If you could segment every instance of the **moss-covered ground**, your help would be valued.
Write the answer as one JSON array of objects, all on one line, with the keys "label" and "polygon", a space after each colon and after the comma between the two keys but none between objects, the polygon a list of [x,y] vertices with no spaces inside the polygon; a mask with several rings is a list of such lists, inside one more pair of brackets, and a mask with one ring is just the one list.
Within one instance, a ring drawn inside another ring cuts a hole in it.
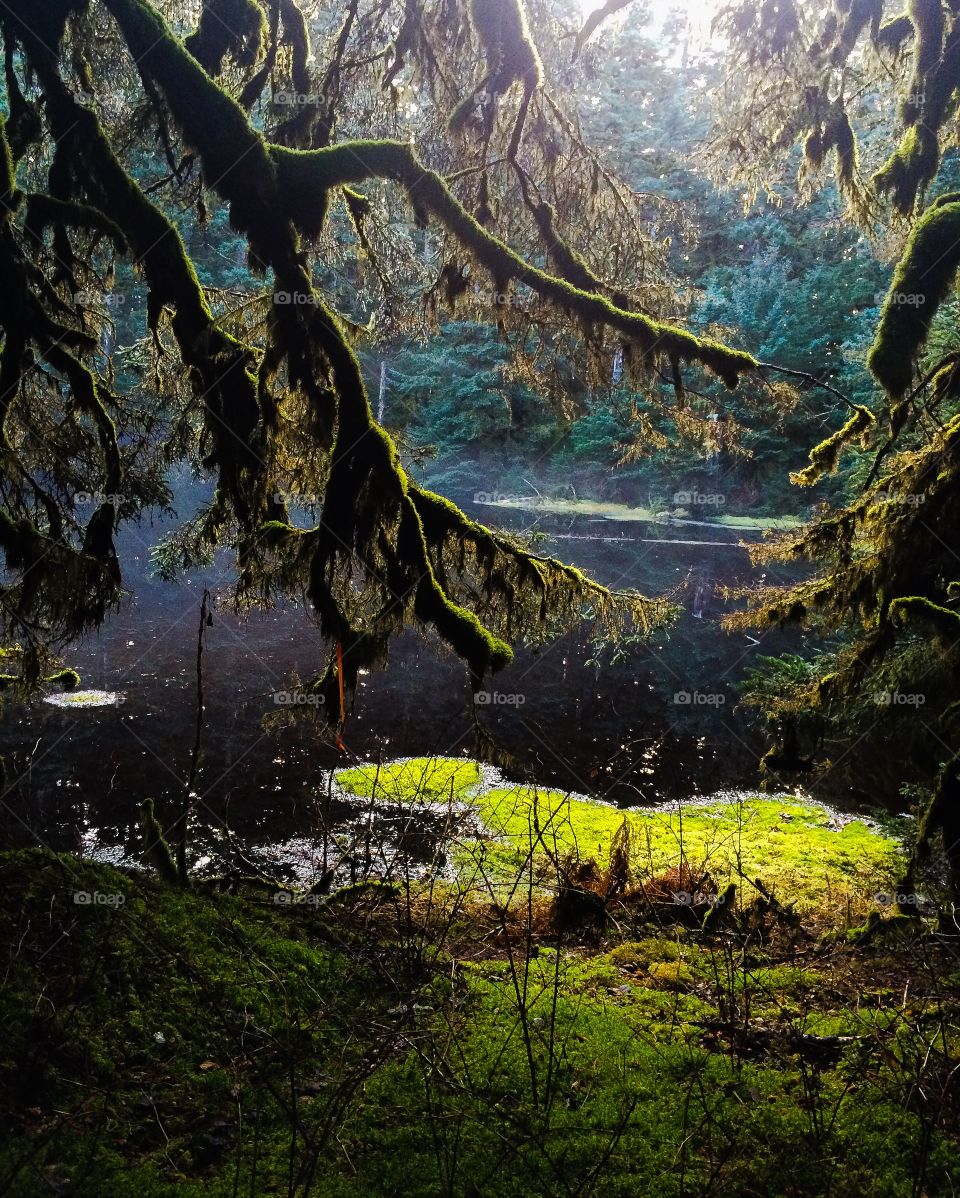
[{"label": "moss-covered ground", "polygon": [[418,758],[372,766],[366,766],[337,771],[336,776],[337,782],[345,791],[366,797],[374,797],[395,801],[442,802],[452,797],[459,798],[464,792],[480,784],[482,771],[477,763],[469,760],[446,758]]},{"label": "moss-covered ground", "polygon": [[[786,907],[761,906],[750,888],[724,925],[710,931],[658,917],[656,905],[621,903],[602,926],[551,925],[551,889],[519,884],[512,904],[463,884],[483,846],[503,881],[509,867],[552,858],[552,823],[567,863],[590,856],[603,878],[612,872],[611,851],[623,850],[622,813],[597,804],[487,783],[472,763],[407,763],[378,775],[403,802],[455,797],[477,806],[489,837],[461,845],[458,877],[364,888],[283,904],[251,884],[234,895],[199,886],[183,893],[140,874],[35,851],[0,856],[0,1194],[96,1198],[313,1194],[329,1198],[568,1195],[899,1197],[953,1195],[959,1178],[957,1078],[960,1059],[960,969],[942,919],[892,920],[871,937],[843,934],[898,866],[896,842],[860,822],[843,825],[814,804],[760,798],[741,805],[705,805],[678,812],[632,813],[628,871],[635,892],[706,864],[716,885],[755,875]],[[368,793],[370,776],[355,771],[340,783]]]},{"label": "moss-covered ground", "polygon": [[823,917],[849,911],[859,915],[892,891],[903,862],[899,841],[862,820],[840,817],[819,803],[794,797],[749,796],[723,801],[696,802],[674,808],[620,810],[616,806],[551,790],[496,782],[485,785],[478,766],[469,760],[438,758],[359,767],[336,773],[338,784],[352,793],[415,806],[449,799],[473,805],[489,835],[460,843],[454,856],[464,874],[473,875],[479,867],[489,879],[510,884],[533,856],[534,865],[546,869],[557,858],[606,860],[625,820],[630,830],[634,868],[650,879],[680,866],[694,878],[708,878],[721,891],[730,881],[740,886],[761,878],[766,888],[802,911]]}]

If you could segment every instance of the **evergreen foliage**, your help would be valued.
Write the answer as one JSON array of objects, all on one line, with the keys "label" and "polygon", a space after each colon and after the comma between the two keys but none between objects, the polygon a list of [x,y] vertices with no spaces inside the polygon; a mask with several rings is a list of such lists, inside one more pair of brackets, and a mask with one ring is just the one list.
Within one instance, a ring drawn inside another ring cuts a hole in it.
[{"label": "evergreen foliage", "polygon": [[[791,696],[795,716],[814,709],[839,718],[858,712],[871,693],[885,699],[903,747],[938,781],[921,823],[921,851],[941,832],[956,886],[960,886],[960,835],[955,798],[957,625],[956,559],[950,542],[960,500],[955,328],[950,306],[955,281],[958,204],[951,185],[960,71],[960,12],[939,0],[915,0],[903,15],[894,4],[849,5],[729,6],[719,20],[731,40],[731,70],[757,77],[757,44],[769,46],[762,113],[755,90],[739,80],[723,119],[726,133],[750,129],[750,152],[739,158],[740,178],[752,191],[785,160],[784,147],[803,144],[807,172],[820,166],[817,137],[828,106],[844,110],[853,135],[853,155],[878,161],[871,183],[839,166],[836,175],[855,219],[874,229],[887,204],[909,230],[882,308],[867,363],[883,395],[848,415],[846,425],[817,446],[796,481],[809,485],[836,465],[840,449],[864,435],[863,465],[848,502],[825,507],[805,530],[760,550],[762,560],[806,560],[815,572],[798,586],[765,588],[753,596],[752,611],[733,620],[735,624],[790,622],[843,637],[831,671]],[[923,703],[923,719],[894,703],[901,693]],[[893,121],[878,116],[876,100],[897,100]]]}]

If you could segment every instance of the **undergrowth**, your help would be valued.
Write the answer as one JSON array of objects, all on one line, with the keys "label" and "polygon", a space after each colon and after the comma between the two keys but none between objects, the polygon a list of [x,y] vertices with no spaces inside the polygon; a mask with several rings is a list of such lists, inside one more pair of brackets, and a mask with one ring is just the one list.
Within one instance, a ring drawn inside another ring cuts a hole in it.
[{"label": "undergrowth", "polygon": [[359,795],[385,784],[391,802],[458,803],[480,812],[486,832],[458,843],[454,869],[415,878],[406,872],[280,903],[269,890],[245,883],[232,895],[199,883],[185,892],[132,872],[35,850],[0,857],[0,954],[5,982],[0,999],[0,1193],[25,1196],[322,1195],[332,1198],[551,1195],[850,1195],[952,1195],[959,1168],[956,1077],[960,1071],[957,930],[931,888],[915,908],[878,905],[873,886],[893,886],[899,861],[894,841],[862,823],[838,824],[816,805],[770,799],[643,814],[502,786],[487,788],[473,763],[419,762],[339,778]]}]

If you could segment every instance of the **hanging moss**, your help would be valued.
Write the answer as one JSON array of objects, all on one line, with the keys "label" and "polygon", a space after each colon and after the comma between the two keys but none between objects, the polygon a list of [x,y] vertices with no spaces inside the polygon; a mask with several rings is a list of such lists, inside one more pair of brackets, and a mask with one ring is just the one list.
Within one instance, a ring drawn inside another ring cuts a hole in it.
[{"label": "hanging moss", "polygon": [[842,191],[848,198],[856,198],[857,172],[858,162],[855,136],[847,112],[840,101],[835,101],[831,106],[828,118],[809,132],[804,142],[804,157],[809,166],[816,170],[821,168],[828,152],[834,151],[836,159],[836,176]]},{"label": "hanging moss", "polygon": [[100,233],[109,238],[115,248],[121,253],[128,248],[122,231],[117,223],[93,205],[58,199],[45,193],[28,193],[26,197],[26,210],[24,220],[24,233],[38,242],[42,241],[44,231],[49,228],[69,226],[75,228]]},{"label": "hanging moss", "polygon": [[17,190],[15,166],[8,138],[6,134],[7,130],[6,121],[0,113],[0,211],[2,211],[4,220],[9,220],[19,205],[19,194]]},{"label": "hanging moss", "polygon": [[855,47],[863,31],[869,27],[872,40],[876,42],[880,32],[883,10],[883,0],[848,0],[839,7],[846,10],[845,18],[836,47],[835,62],[845,62]]},{"label": "hanging moss", "polygon": [[908,13],[914,28],[914,55],[913,74],[910,91],[918,110],[907,109],[904,113],[908,124],[919,117],[919,99],[925,91],[928,78],[940,59],[943,48],[945,31],[945,15],[942,0],[910,0]]},{"label": "hanging moss", "polygon": [[524,90],[524,99],[512,141],[519,142],[519,131],[532,93],[542,81],[542,63],[529,31],[523,0],[471,0],[471,20],[485,53],[488,71],[455,110],[450,119],[450,128],[455,131],[462,130],[476,105],[478,93],[486,91],[495,99],[503,95],[516,83],[522,83]]},{"label": "hanging moss", "polygon": [[481,226],[456,199],[440,176],[423,165],[408,144],[388,141],[348,142],[319,151],[301,152],[271,147],[271,154],[287,190],[298,199],[295,211],[287,208],[296,224],[309,228],[313,219],[308,208],[324,205],[326,191],[335,186],[360,183],[373,177],[393,179],[405,187],[416,210],[433,215],[494,278],[522,283],[545,299],[582,317],[587,324],[604,324],[620,331],[641,351],[641,356],[699,362],[719,376],[728,387],[735,388],[741,375],[758,369],[759,364],[752,355],[625,310],[593,291],[587,291],[532,265]]},{"label": "hanging moss", "polygon": [[[281,44],[289,50],[291,61],[291,82],[294,93],[300,96],[310,95],[314,91],[308,65],[311,51],[308,25],[300,6],[295,0],[278,0],[282,24]],[[281,144],[291,146],[310,146],[315,144],[314,129],[321,121],[322,109],[320,104],[299,104],[291,115],[274,132],[274,140]]]},{"label": "hanging moss", "polygon": [[826,151],[822,128],[817,127],[809,132],[804,142],[804,157],[811,167],[818,170],[824,162]]},{"label": "hanging moss", "polygon": [[836,471],[842,450],[857,438],[863,438],[872,428],[875,423],[875,417],[866,407],[858,406],[853,414],[843,426],[828,438],[815,447],[810,454],[810,464],[802,471],[791,474],[791,481],[796,485],[807,487],[814,485],[826,475]]},{"label": "hanging moss", "polygon": [[897,267],[882,312],[875,339],[868,356],[868,365],[872,373],[893,398],[903,398],[912,384],[915,361],[925,345],[934,316],[949,294],[960,262],[960,203],[946,203],[930,208],[917,224]]},{"label": "hanging moss", "polygon": [[954,893],[960,893],[960,753],[944,765],[939,775],[933,798],[921,815],[917,836],[917,855],[921,860],[929,854],[932,840],[936,833],[941,833],[945,852],[950,868]]},{"label": "hanging moss", "polygon": [[263,210],[270,202],[274,189],[273,168],[264,143],[237,102],[213,82],[173,34],[160,16],[142,0],[106,0],[107,6],[119,24],[139,70],[161,89],[174,117],[200,155],[206,177],[217,182],[218,189],[229,192],[231,219],[235,228],[248,236],[252,252],[267,262],[279,255],[279,245],[263,243],[271,224],[262,219]]},{"label": "hanging moss", "polygon": [[[93,113],[77,104],[54,71],[44,70],[43,78],[52,130],[59,152],[86,181],[101,211],[108,210],[121,228],[126,243],[137,258],[149,284],[148,308],[154,323],[166,305],[173,309],[172,327],[185,362],[194,373],[195,388],[209,413],[209,434],[217,449],[211,464],[220,466],[220,484],[231,497],[238,518],[243,521],[249,506],[241,484],[241,475],[255,460],[250,439],[260,415],[256,380],[249,351],[216,326],[193,266],[177,230],[167,216],[146,197],[113,153]],[[183,57],[200,78],[207,78],[190,57]],[[209,86],[222,94],[208,78]]]},{"label": "hanging moss", "polygon": [[4,552],[7,569],[14,572],[26,570],[39,553],[43,553],[39,530],[27,519],[14,520],[5,510],[0,509],[0,547]]},{"label": "hanging moss", "polygon": [[328,209],[330,192],[336,185],[336,173],[325,169],[333,160],[324,156],[323,151],[318,151],[314,157],[304,152],[280,147],[272,147],[270,153],[275,166],[278,190],[287,213],[296,228],[311,241],[318,239],[323,229]]},{"label": "hanging moss", "polygon": [[55,53],[59,48],[66,32],[67,24],[71,17],[85,13],[89,7],[89,0],[42,0],[42,4],[34,0],[21,0],[12,4],[4,4],[3,9],[11,13],[22,23],[23,27],[37,38],[48,53]]},{"label": "hanging moss", "polygon": [[15,65],[15,39],[5,32],[4,43],[4,75],[6,87],[6,98],[9,111],[8,129],[14,161],[19,161],[24,155],[29,147],[40,141],[43,133],[43,126],[36,104],[27,101],[20,87]]},{"label": "hanging moss", "polygon": [[847,113],[839,105],[825,133],[825,149],[828,145],[836,151],[837,177],[842,190],[848,191],[854,184],[857,164],[856,153],[856,145],[853,130]]},{"label": "hanging moss", "polygon": [[957,88],[960,84],[960,21],[955,16],[945,38],[942,54],[926,83],[919,118],[923,123],[940,130],[953,112],[953,99]]},{"label": "hanging moss", "polygon": [[905,215],[911,211],[918,195],[934,178],[939,162],[939,143],[936,131],[924,123],[911,126],[904,135],[900,145],[887,161],[874,176],[874,185],[881,194],[889,196],[896,210]]},{"label": "hanging moss", "polygon": [[59,346],[53,346],[48,351],[48,359],[54,367],[63,371],[70,383],[73,396],[80,410],[92,418],[96,427],[106,466],[106,494],[118,495],[122,488],[122,469],[116,428],[100,397],[96,381],[89,369]]},{"label": "hanging moss", "polygon": [[180,878],[173,853],[164,835],[162,827],[155,815],[154,800],[145,799],[139,809],[141,827],[145,838],[144,852],[147,859],[157,870],[162,880],[169,884],[179,884]]},{"label": "hanging moss", "polygon": [[[507,663],[513,655],[506,637],[480,619],[487,609],[511,631],[524,634],[551,621],[579,616],[587,598],[598,612],[632,611],[643,624],[653,609],[635,596],[618,600],[578,572],[525,552],[505,537],[493,536],[411,487],[392,441],[373,419],[363,377],[343,323],[313,288],[301,240],[319,235],[330,190],[382,177],[404,188],[416,214],[438,221],[498,283],[520,282],[580,319],[585,328],[604,324],[617,329],[646,363],[700,361],[732,386],[757,363],[750,356],[651,320],[604,298],[585,264],[568,255],[560,273],[576,274],[581,287],[532,266],[485,230],[456,199],[444,179],[424,167],[409,145],[393,142],[355,142],[309,152],[267,143],[240,107],[211,79],[146,0],[103,0],[118,25],[149,93],[162,97],[188,146],[197,152],[207,181],[230,206],[231,223],[247,237],[254,255],[275,273],[276,290],[303,293],[309,304],[274,305],[270,317],[271,349],[260,364],[215,324],[177,232],[136,186],[115,157],[93,115],[82,110],[52,70],[42,78],[57,142],[75,182],[89,162],[83,194],[116,220],[150,287],[148,307],[155,331],[165,308],[172,312],[171,328],[208,413],[207,430],[216,447],[219,503],[231,505],[242,527],[241,574],[251,575],[259,554],[269,552],[285,581],[304,578],[324,636],[339,642],[343,652],[342,680],[328,669],[321,686],[333,681],[352,690],[360,667],[383,657],[389,636],[411,619],[430,626],[468,663],[475,680]],[[269,390],[285,369],[287,382],[308,400],[312,435],[328,454],[322,518],[316,529],[302,532],[291,527],[281,506],[267,502],[269,433],[279,406]],[[499,55],[487,92],[523,80],[526,103],[540,76],[537,62],[510,42],[513,68]],[[306,69],[301,45],[294,20],[294,72]],[[365,204],[352,190],[346,201],[359,221]],[[365,572],[363,603],[357,603],[357,562]],[[97,533],[106,532],[107,506],[95,516]]]},{"label": "hanging moss", "polygon": [[878,49],[896,53],[900,51],[906,42],[914,36],[914,25],[909,15],[904,14],[882,24],[875,39],[876,44]]},{"label": "hanging moss", "polygon": [[204,0],[197,31],[184,40],[185,48],[211,76],[218,76],[223,70],[228,56],[244,67],[253,66],[262,55],[267,31],[267,22],[263,10],[255,0]]}]

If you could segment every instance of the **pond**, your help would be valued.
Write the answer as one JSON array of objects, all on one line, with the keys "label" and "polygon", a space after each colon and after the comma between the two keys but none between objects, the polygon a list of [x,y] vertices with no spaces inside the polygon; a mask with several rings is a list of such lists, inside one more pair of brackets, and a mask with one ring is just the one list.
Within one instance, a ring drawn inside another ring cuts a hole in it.
[{"label": "pond", "polygon": [[[738,708],[737,683],[755,656],[802,649],[801,635],[776,629],[754,635],[728,634],[719,627],[725,603],[720,590],[757,577],[743,542],[760,533],[709,526],[690,528],[569,513],[472,506],[473,516],[509,529],[538,526],[545,551],[564,558],[611,586],[673,596],[686,608],[678,623],[617,665],[591,663],[594,650],[585,633],[574,633],[536,651],[521,649],[510,668],[497,677],[482,718],[499,742],[518,759],[526,779],[627,805],[644,805],[755,785],[765,738]],[[224,593],[231,573],[227,558],[169,585],[150,575],[150,550],[168,526],[159,520],[123,530],[121,552],[131,597],[99,633],[74,647],[66,663],[80,672],[83,693],[104,692],[103,702],[7,704],[0,732],[16,818],[7,822],[5,840],[22,844],[35,838],[56,850],[98,849],[124,855],[138,844],[137,804],[153,797],[162,823],[169,824],[186,788],[195,715],[197,617],[204,589]],[[289,607],[241,618],[219,607],[207,632],[204,662],[205,715],[202,764],[197,784],[196,823],[220,836],[226,826],[241,844],[289,844],[315,827],[318,799],[329,771],[357,762],[423,755],[471,756],[474,746],[464,668],[430,638],[408,633],[397,640],[388,669],[364,676],[341,750],[327,741],[309,709],[279,720],[297,678],[308,678],[324,664],[324,647],[306,612]],[[185,513],[204,496],[202,484],[184,479],[177,486],[178,509]],[[830,800],[851,809],[860,798],[845,785]]]}]

